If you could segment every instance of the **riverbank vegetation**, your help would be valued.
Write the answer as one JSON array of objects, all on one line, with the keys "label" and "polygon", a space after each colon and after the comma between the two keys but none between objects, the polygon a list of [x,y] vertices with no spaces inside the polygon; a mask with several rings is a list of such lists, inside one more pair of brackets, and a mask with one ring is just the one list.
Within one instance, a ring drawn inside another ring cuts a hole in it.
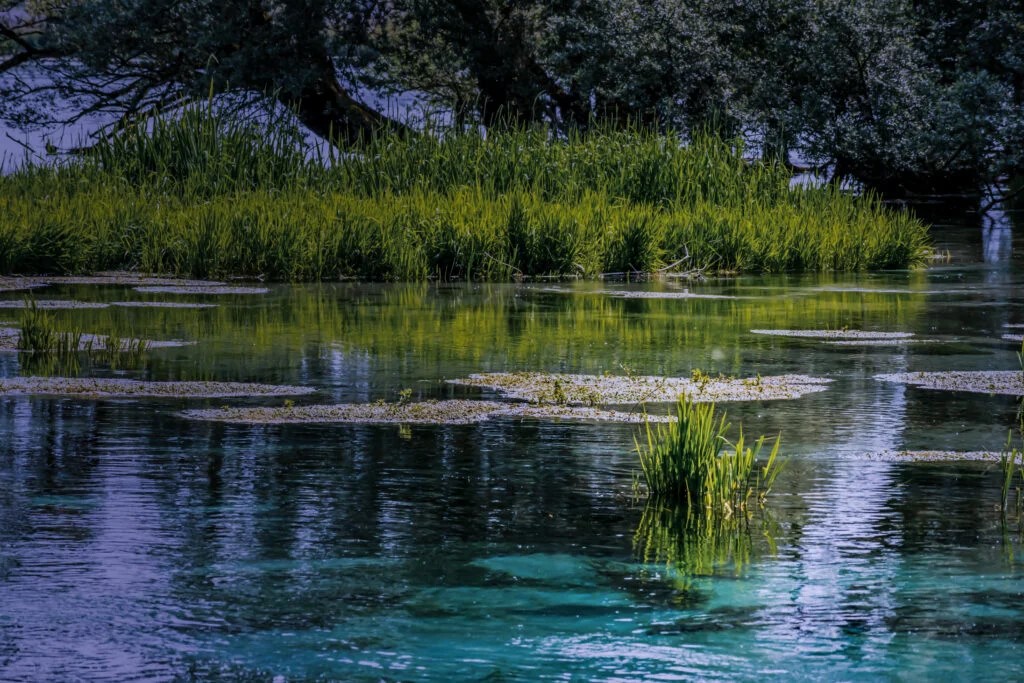
[{"label": "riverbank vegetation", "polygon": [[0,179],[0,273],[69,273],[122,269],[202,277],[227,275],[296,281],[332,280],[351,277],[379,280],[466,279],[507,280],[526,276],[593,277],[605,273],[649,273],[667,268],[754,272],[857,270],[908,267],[922,262],[927,252],[926,228],[906,212],[885,207],[872,196],[851,196],[833,187],[793,188],[783,165],[748,161],[740,145],[702,134],[681,146],[677,137],[641,129],[601,129],[560,136],[545,128],[378,136],[354,153],[326,158],[308,157],[289,131],[261,129],[200,107],[100,143],[86,156],[59,167],[30,167]]}]

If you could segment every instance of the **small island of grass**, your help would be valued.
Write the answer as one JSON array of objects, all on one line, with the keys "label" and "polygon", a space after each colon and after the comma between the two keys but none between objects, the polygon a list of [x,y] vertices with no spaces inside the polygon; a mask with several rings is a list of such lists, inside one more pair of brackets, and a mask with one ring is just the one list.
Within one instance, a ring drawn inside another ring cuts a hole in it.
[{"label": "small island of grass", "polygon": [[102,141],[76,160],[54,166],[25,168],[0,178],[0,274],[82,275],[105,270],[130,270],[201,278],[235,276],[281,281],[454,279],[505,280],[539,276],[596,277],[603,273],[650,273],[666,270],[742,272],[848,271],[909,267],[925,262],[928,250],[927,229],[907,212],[886,207],[872,196],[856,196],[832,187],[793,187],[787,167],[746,159],[741,145],[698,134],[682,144],[680,137],[636,128],[556,135],[542,128],[435,134],[383,134],[330,160],[308,155],[291,137],[227,119],[201,106]]}]

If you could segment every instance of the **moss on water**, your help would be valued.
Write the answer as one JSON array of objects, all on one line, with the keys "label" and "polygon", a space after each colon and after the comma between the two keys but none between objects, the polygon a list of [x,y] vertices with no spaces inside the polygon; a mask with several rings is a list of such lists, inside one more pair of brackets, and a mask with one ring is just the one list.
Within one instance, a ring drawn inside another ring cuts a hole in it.
[{"label": "moss on water", "polygon": [[[108,308],[110,304],[103,302],[93,302],[70,300],[37,299],[31,302],[39,309],[53,310],[62,309],[97,309]],[[4,300],[0,302],[0,309],[23,309],[28,308],[30,304],[23,300]]]},{"label": "moss on water", "polygon": [[[581,407],[548,405],[544,406],[486,401],[457,400],[427,401],[423,402],[350,404],[270,407],[236,407],[183,411],[180,416],[190,419],[245,424],[314,424],[337,423],[368,424],[449,425],[473,424],[494,419],[528,419],[545,421],[560,420],[620,422],[640,424],[645,420],[645,414],[603,410]],[[651,421],[666,421],[668,417],[650,417]]]},{"label": "moss on water", "polygon": [[1020,396],[1024,396],[1024,372],[1015,369],[1014,371],[948,371],[886,374],[875,375],[875,379],[882,381],[906,384],[927,389]]},{"label": "moss on water", "polygon": [[201,295],[257,295],[269,293],[268,288],[258,287],[226,286],[140,286],[133,288],[139,293]]},{"label": "moss on water", "polygon": [[507,397],[541,404],[572,405],[627,404],[665,402],[675,402],[682,394],[698,402],[721,402],[793,399],[807,394],[826,390],[831,380],[800,375],[786,375],[740,379],[708,376],[689,378],[645,376],[578,375],[531,372],[489,373],[471,375],[467,378],[447,380],[451,383],[494,390]]},{"label": "moss on water", "polygon": [[865,454],[864,458],[869,460],[899,462],[947,462],[970,461],[999,462],[1001,457],[1001,453],[989,451],[956,451],[934,450],[905,450],[901,451],[882,451]]},{"label": "moss on water", "polygon": [[847,330],[843,329],[837,330],[798,330],[792,329],[788,330],[782,329],[775,330],[759,329],[752,329],[751,333],[761,335],[801,338],[856,341],[903,341],[911,339],[915,334],[907,332],[894,332]]},{"label": "moss on water", "polygon": [[0,396],[25,395],[67,396],[92,399],[123,398],[211,398],[289,396],[313,393],[315,389],[310,387],[270,385],[262,384],[226,382],[152,382],[113,378],[18,377],[0,379]]}]

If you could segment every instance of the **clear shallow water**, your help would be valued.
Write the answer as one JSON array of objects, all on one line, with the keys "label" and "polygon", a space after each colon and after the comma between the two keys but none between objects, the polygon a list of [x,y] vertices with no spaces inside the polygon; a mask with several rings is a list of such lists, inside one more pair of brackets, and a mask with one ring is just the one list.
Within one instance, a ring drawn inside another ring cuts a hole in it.
[{"label": "clear shallow water", "polygon": [[[127,328],[144,338],[198,340],[195,346],[151,351],[146,368],[122,374],[138,378],[241,380],[313,385],[321,391],[298,402],[394,400],[407,387],[417,398],[494,396],[442,382],[480,371],[533,370],[689,375],[693,368],[745,376],[798,372],[835,378],[830,390],[792,401],[728,404],[730,418],[750,434],[782,432],[789,463],[774,491],[769,516],[725,537],[706,536],[670,515],[650,519],[630,498],[635,467],[632,425],[496,421],[477,425],[399,428],[344,425],[236,426],[184,421],[175,415],[181,408],[282,400],[85,400],[29,397],[0,398],[0,680],[308,680],[754,679],[1017,678],[1024,675],[1024,551],[1000,527],[998,475],[990,465],[887,462],[863,457],[884,449],[997,449],[1018,409],[1014,398],[940,392],[875,381],[875,373],[952,369],[1015,369],[1015,345],[998,338],[1024,319],[1024,264],[1021,231],[1007,225],[946,228],[936,239],[954,260],[926,272],[834,277],[746,277],[690,287],[736,299],[621,299],[597,290],[678,290],[669,285],[380,286],[368,285],[274,286],[268,296],[205,297],[144,295],[123,287],[50,287],[37,298],[216,301],[218,309],[97,309],[54,313],[86,331]],[[853,348],[749,333],[760,328],[842,329],[915,332],[937,343]],[[662,558],[671,553],[689,558],[692,572],[669,570]],[[0,354],[2,376],[22,373],[17,354]],[[726,546],[740,562],[717,562]]]}]

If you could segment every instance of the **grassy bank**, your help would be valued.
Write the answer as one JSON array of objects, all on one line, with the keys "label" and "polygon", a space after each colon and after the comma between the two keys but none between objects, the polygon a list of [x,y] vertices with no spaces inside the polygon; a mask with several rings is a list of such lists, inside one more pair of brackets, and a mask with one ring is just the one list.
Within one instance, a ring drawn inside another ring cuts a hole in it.
[{"label": "grassy bank", "polygon": [[387,280],[418,280],[426,277],[492,279],[547,275],[592,277],[604,272],[652,271],[690,256],[683,265],[752,272],[856,270],[907,267],[922,261],[927,241],[926,228],[906,213],[883,207],[875,199],[850,197],[832,188],[791,189],[786,169],[743,161],[739,150],[713,138],[698,139],[682,149],[664,137],[640,131],[603,131],[552,142],[543,131],[490,132],[486,139],[474,133],[379,139],[355,155],[325,161],[303,157],[286,134],[271,135],[194,111],[181,119],[98,146],[93,154],[61,168],[31,168],[0,179],[0,273],[74,273],[110,269],[135,269],[195,276],[245,275],[296,281],[350,277]]}]

